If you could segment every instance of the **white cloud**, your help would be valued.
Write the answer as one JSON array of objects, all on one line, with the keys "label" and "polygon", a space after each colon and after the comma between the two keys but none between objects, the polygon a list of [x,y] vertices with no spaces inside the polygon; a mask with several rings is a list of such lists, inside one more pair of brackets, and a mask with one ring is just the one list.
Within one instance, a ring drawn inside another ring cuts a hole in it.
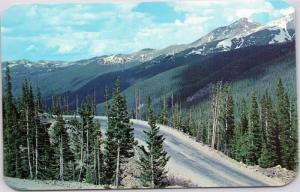
[{"label": "white cloud", "polygon": [[57,53],[60,54],[79,53],[88,50],[92,41],[96,41],[101,38],[100,37],[100,33],[96,32],[67,32],[69,33],[65,33],[62,35],[58,35],[54,36],[50,35],[46,35],[35,38],[35,41],[40,42],[41,42],[47,47],[52,49],[56,49]]},{"label": "white cloud", "polygon": [[[185,17],[168,23],[155,23],[152,18],[142,13],[131,11],[137,6],[138,2],[122,3],[117,4],[111,9],[103,9],[101,12],[94,9],[93,4],[78,4],[64,7],[58,6],[30,6],[26,14],[26,22],[19,26],[32,32],[23,36],[22,41],[26,40],[26,45],[22,50],[30,51],[34,49],[40,49],[53,55],[65,56],[66,55],[78,55],[86,57],[98,56],[103,54],[126,53],[137,51],[144,48],[162,48],[174,44],[190,43],[216,27],[228,24],[242,17],[250,17],[258,13],[266,13],[273,17],[278,17],[290,13],[293,8],[282,9],[280,10],[276,9],[266,0],[230,0],[226,1],[220,0],[214,0],[210,1],[173,1],[169,4],[178,12],[184,13]],[[2,26],[1,29],[4,34],[14,29]],[[9,36],[17,41],[21,42],[20,36]],[[84,25],[93,25],[92,30]],[[25,23],[28,21],[35,21],[31,22]]]},{"label": "white cloud", "polygon": [[24,50],[28,52],[33,50],[35,47],[36,46],[32,44],[28,46],[28,47]]},{"label": "white cloud", "polygon": [[7,33],[12,31],[12,29],[10,28],[1,26],[1,33]]},{"label": "white cloud", "polygon": [[284,14],[285,11],[290,11],[290,7],[286,10],[282,10],[275,9],[269,1],[265,0],[230,0],[226,1],[218,0],[214,0],[210,1],[174,1],[176,2],[169,5],[174,6],[174,9],[178,11],[187,13],[189,15],[213,16],[220,18],[226,18],[229,22],[243,17],[250,17],[256,14],[261,13],[266,13],[273,17],[278,17]]},{"label": "white cloud", "polygon": [[279,10],[280,14],[283,15],[287,15],[291,14],[295,12],[295,9],[293,7],[289,7],[284,9]]},{"label": "white cloud", "polygon": [[114,5],[118,6],[119,10],[123,12],[129,12],[139,4],[138,2],[131,2],[129,1],[125,3],[117,3]]}]

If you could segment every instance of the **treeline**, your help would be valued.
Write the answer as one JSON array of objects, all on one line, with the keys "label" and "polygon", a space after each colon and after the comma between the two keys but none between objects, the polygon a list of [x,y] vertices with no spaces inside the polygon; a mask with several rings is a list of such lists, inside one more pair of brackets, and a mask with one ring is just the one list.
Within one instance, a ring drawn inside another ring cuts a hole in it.
[{"label": "treeline", "polygon": [[152,107],[152,103],[150,98],[147,106],[148,110],[147,117],[150,129],[146,133],[146,146],[138,146],[135,140],[132,125],[127,109],[126,98],[121,95],[120,86],[120,81],[117,80],[112,94],[112,99],[108,101],[109,95],[109,91],[107,87],[105,90],[107,125],[104,139],[101,130],[101,126],[98,119],[95,119],[96,110],[95,103],[91,96],[86,97],[77,110],[75,116],[63,116],[68,114],[68,102],[64,98],[62,102],[60,97],[53,97],[51,111],[51,115],[44,113],[43,106],[41,100],[41,93],[38,88],[35,96],[30,83],[25,79],[23,84],[22,97],[15,99],[12,94],[12,87],[9,67],[7,67],[6,74],[6,90],[3,98],[4,154],[4,176],[32,179],[62,180],[85,182],[100,185],[113,185],[117,187],[124,185],[123,180],[126,175],[124,173],[128,161],[135,156],[139,157],[137,165],[140,171],[140,180],[143,186],[148,187],[163,187],[167,185],[167,179],[165,167],[169,159],[163,147],[164,138],[159,133],[159,127],[156,126],[156,118]]},{"label": "treeline", "polygon": [[297,130],[297,116],[295,102],[290,97],[284,87],[281,79],[279,79],[277,84],[276,95],[274,96],[270,95],[266,89],[261,99],[257,99],[257,94],[254,90],[249,97],[243,99],[238,103],[234,101],[230,84],[219,82],[214,85],[209,103],[205,109],[198,109],[197,113],[192,109],[183,109],[180,99],[174,101],[173,97],[168,99],[170,101],[169,109],[165,98],[160,102],[159,123],[171,126],[196,138],[196,140],[222,152],[232,158],[250,165],[259,165],[264,168],[279,165],[291,170],[297,170],[298,162],[297,143],[298,145]]}]

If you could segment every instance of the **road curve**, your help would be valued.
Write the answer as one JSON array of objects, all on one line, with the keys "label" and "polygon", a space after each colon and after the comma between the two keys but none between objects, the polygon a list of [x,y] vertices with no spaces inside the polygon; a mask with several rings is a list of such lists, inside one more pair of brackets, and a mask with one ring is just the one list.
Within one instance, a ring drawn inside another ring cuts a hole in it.
[{"label": "road curve", "polygon": [[[190,181],[194,184],[200,187],[239,187],[256,186],[254,187],[263,186],[280,186],[284,184],[278,180],[267,177],[262,174],[247,168],[236,161],[225,156],[221,153],[210,149],[209,147],[195,141],[188,136],[176,130],[166,126],[159,125],[161,134],[163,134],[165,138],[164,146],[169,156],[171,157],[168,163],[167,167],[169,175]],[[143,131],[149,129],[147,122],[139,120],[130,120],[133,122],[134,134],[139,143],[144,144],[145,138]],[[99,120],[101,124],[101,128],[106,129],[107,127],[107,118],[96,115],[95,119]],[[74,116],[64,116],[65,120]]]}]

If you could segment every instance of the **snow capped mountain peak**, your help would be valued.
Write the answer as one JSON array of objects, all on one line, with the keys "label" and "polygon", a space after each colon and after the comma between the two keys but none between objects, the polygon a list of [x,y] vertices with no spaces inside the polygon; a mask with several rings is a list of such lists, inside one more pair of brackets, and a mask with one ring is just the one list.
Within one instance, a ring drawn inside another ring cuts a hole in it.
[{"label": "snow capped mountain peak", "polygon": [[130,58],[125,56],[119,55],[112,55],[104,57],[103,56],[103,60],[104,64],[108,65],[115,64],[123,64],[129,61],[130,59]]},{"label": "snow capped mountain peak", "polygon": [[260,25],[260,24],[257,23],[253,21],[248,18],[244,17],[245,18],[241,18],[238,20],[229,25],[229,27],[236,27],[240,26],[244,27],[242,26],[247,27],[256,27]]},{"label": "snow capped mountain peak", "polygon": [[296,14],[292,13],[288,15],[280,18],[271,22],[267,24],[267,27],[276,27],[274,26],[282,28],[286,30],[291,29],[295,29],[295,22],[294,24],[295,15]]},{"label": "snow capped mountain peak", "polygon": [[295,38],[295,25],[294,21],[295,15],[292,13],[271,22],[265,25],[261,25],[246,18],[242,18],[238,20],[227,26],[221,27],[214,30],[194,43],[192,43],[190,47],[193,48],[187,55],[192,54],[207,54],[213,52],[218,52],[227,51],[244,47],[265,45],[278,43],[282,43],[286,42],[291,41]]},{"label": "snow capped mountain peak", "polygon": [[227,28],[236,30],[236,32],[244,32],[258,28],[260,25],[261,27],[261,25],[253,21],[248,18],[242,18],[238,20],[229,25]]},{"label": "snow capped mountain peak", "polygon": [[191,44],[191,47],[197,47],[206,43],[213,42],[211,41],[216,41],[229,38],[246,33],[260,27],[260,24],[254,22],[247,18],[242,18],[238,20],[227,26],[220,27],[214,30],[203,37],[196,41]]},{"label": "snow capped mountain peak", "polygon": [[41,61],[33,62],[25,60],[12,61],[6,62],[12,67],[21,69],[26,68],[38,68],[44,70],[53,70],[62,67],[67,67],[73,65],[86,65],[95,63],[98,65],[110,65],[136,63],[142,63],[153,59],[160,56],[174,55],[183,51],[188,50],[187,55],[195,55],[193,54],[205,55],[214,52],[229,51],[235,49],[251,46],[255,46],[287,42],[295,39],[295,14],[292,13],[264,25],[259,24],[247,18],[241,18],[226,26],[218,27],[196,41],[195,41],[190,44],[171,45],[163,49],[156,49],[146,48],[130,54],[121,54],[107,55],[81,60],[74,62],[50,61]]}]

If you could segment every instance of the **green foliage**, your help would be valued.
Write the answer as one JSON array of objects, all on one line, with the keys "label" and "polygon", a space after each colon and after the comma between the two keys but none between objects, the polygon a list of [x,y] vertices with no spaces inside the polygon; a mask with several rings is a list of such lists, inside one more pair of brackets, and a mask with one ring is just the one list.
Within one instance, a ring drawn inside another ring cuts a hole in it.
[{"label": "green foliage", "polygon": [[261,100],[261,125],[263,136],[263,145],[262,152],[261,156],[259,160],[259,164],[263,167],[271,167],[277,164],[278,163],[278,159],[276,155],[276,151],[280,150],[279,139],[276,117],[275,111],[274,111],[273,107],[272,100],[268,92],[266,90],[266,92],[262,99]]},{"label": "green foliage", "polygon": [[249,131],[248,128],[248,110],[246,102],[244,98],[243,98],[241,102],[240,110],[241,112],[241,116],[240,120],[241,126],[241,134],[244,134],[248,132]]},{"label": "green foliage", "polygon": [[103,143],[102,136],[102,134],[100,124],[99,122],[95,122],[93,127],[92,134],[92,141],[91,146],[92,144],[93,158],[93,167],[95,176],[93,178],[93,183],[96,184],[100,184],[104,183],[104,166],[103,153],[101,147]]},{"label": "green foliage", "polygon": [[148,124],[151,130],[143,132],[147,135],[146,145],[147,143],[147,150],[144,146],[140,146],[142,153],[140,156],[138,164],[139,164],[141,170],[140,179],[145,187],[157,188],[164,187],[167,183],[166,184],[167,178],[167,171],[164,169],[169,159],[164,149],[163,144],[164,140],[163,135],[159,135],[159,127],[156,126],[156,121],[154,113],[152,106],[151,98],[149,96],[148,101],[148,106],[147,114]]},{"label": "green foliage", "polygon": [[14,100],[12,93],[12,87],[9,66],[6,66],[6,92],[3,98],[3,135],[4,143],[3,141],[4,149],[4,175],[7,176],[14,177],[19,176],[18,170],[20,165],[15,162],[19,162],[18,145],[19,147],[19,134],[18,117],[18,113],[15,105]]},{"label": "green foliage", "polygon": [[233,155],[233,149],[234,143],[233,143],[235,135],[234,134],[235,127],[234,110],[234,103],[232,95],[231,88],[228,84],[225,84],[224,89],[224,96],[225,101],[224,102],[224,113],[222,119],[223,117],[223,122],[225,130],[225,136],[224,134],[225,139],[224,143],[225,147],[224,148],[225,154],[229,155],[231,158]]},{"label": "green foliage", "polygon": [[167,125],[168,123],[168,117],[167,110],[166,99],[164,96],[164,100],[161,100],[160,105],[160,110],[159,114],[158,123],[162,124],[163,125]]},{"label": "green foliage", "polygon": [[279,79],[276,93],[277,97],[276,108],[279,131],[280,143],[281,147],[281,151],[278,151],[279,162],[281,162],[283,166],[289,168],[287,169],[291,169],[295,168],[295,164],[296,164],[294,156],[295,156],[295,140],[294,140],[292,135],[296,134],[295,133],[295,129],[292,128],[292,113],[290,101],[288,94],[286,92],[281,79]]},{"label": "green foliage", "polygon": [[94,184],[94,177],[92,169],[90,166],[87,166],[87,169],[85,177],[85,182],[88,183]]},{"label": "green foliage", "polygon": [[261,131],[259,115],[257,99],[256,94],[255,92],[252,92],[250,100],[249,113],[249,132],[250,138],[254,139],[252,140],[250,140],[251,146],[252,144],[254,148],[251,159],[253,159],[253,162],[250,162],[256,164],[258,163],[258,158],[259,158],[261,153],[262,139],[262,131]]},{"label": "green foliage", "polygon": [[269,154],[273,152],[268,149],[267,148],[267,147],[265,143],[263,143],[261,155],[259,159],[258,158],[258,163],[260,166],[260,167],[264,168],[273,167],[275,165],[274,162],[274,157],[272,157],[272,154]]},{"label": "green foliage", "polygon": [[[115,84],[112,101],[109,105],[108,118],[108,127],[106,133],[106,139],[104,143],[104,147],[105,171],[105,178],[106,184],[112,184],[116,181],[116,177],[118,177],[118,183],[114,184],[118,185],[121,183],[123,171],[121,165],[127,162],[127,159],[134,156],[134,148],[133,148],[136,143],[134,140],[133,130],[127,109],[126,101],[125,97],[120,95],[120,82],[118,79]],[[119,156],[117,151],[119,150]],[[117,170],[119,171],[117,176]],[[117,163],[119,166],[118,168]]]},{"label": "green foliage", "polygon": [[[146,134],[147,138],[147,146],[140,146],[141,154],[139,164],[142,171],[140,178],[145,186],[156,187],[163,187],[166,183],[166,172],[164,168],[169,158],[163,148],[164,138],[159,133],[154,113],[155,109],[159,109],[158,122],[165,125],[170,124],[175,128],[196,137],[197,141],[207,144],[211,144],[212,129],[211,112],[209,98],[212,83],[220,81],[231,82],[222,86],[218,102],[220,114],[216,120],[218,129],[219,145],[218,149],[233,158],[251,165],[258,164],[262,167],[270,167],[279,164],[289,169],[297,170],[298,163],[297,144],[297,129],[294,45],[289,43],[284,45],[249,48],[233,52],[190,58],[181,58],[180,62],[171,63],[165,59],[163,71],[161,64],[151,66],[141,73],[139,67],[117,72],[125,80],[123,89],[129,87],[122,93],[129,98],[128,103],[122,94],[119,80],[115,84],[114,93],[110,101],[108,87],[105,88],[105,110],[108,117],[108,127],[105,141],[103,142],[100,126],[93,118],[95,114],[94,103],[90,97],[84,100],[79,111],[80,118],[76,117],[69,122],[71,126],[67,128],[61,114],[69,112],[66,97],[61,107],[61,96],[54,96],[52,100],[52,114],[56,115],[56,124],[53,128],[54,133],[53,138],[49,138],[48,132],[49,124],[44,124],[38,119],[45,109],[42,103],[42,92],[38,89],[35,96],[33,92],[31,83],[25,79],[22,86],[12,86],[9,67],[6,70],[6,88],[3,100],[4,172],[5,176],[25,178],[48,179],[59,179],[58,175],[61,155],[63,155],[63,179],[83,181],[95,184],[120,184],[123,177],[123,165],[127,162],[128,158],[133,157],[135,143],[127,109],[127,102],[132,110],[134,89],[140,88],[142,104],[148,96],[153,96],[153,104],[149,98],[147,119],[151,128]],[[55,89],[59,85],[69,82],[74,90],[79,88],[86,95],[86,88],[96,88],[93,83],[85,84],[90,80],[86,74],[77,79],[73,77],[79,74],[71,73],[72,83],[69,78],[55,78],[58,73],[54,77],[55,81],[46,89],[46,98],[54,89],[61,93],[63,88]],[[111,74],[102,75],[110,70],[102,70],[99,78],[110,80]],[[19,98],[13,98],[13,89],[18,89],[21,94]],[[137,72],[137,77],[132,82],[127,80],[132,78],[132,72]],[[172,94],[177,97],[177,101],[170,106]],[[63,154],[58,150],[63,145]],[[91,74],[98,74],[99,68]],[[277,77],[281,77],[276,87]],[[100,148],[104,142],[104,151]],[[244,60],[240,55],[247,56]],[[117,66],[114,70],[121,69]],[[163,100],[159,100],[164,95]]]},{"label": "green foliage", "polygon": [[[56,118],[56,123],[54,127],[53,128],[54,138],[53,136],[54,143],[55,157],[55,165],[57,165],[56,172],[60,174],[56,176],[61,180],[64,180],[70,176],[66,174],[67,163],[73,160],[73,155],[71,152],[69,142],[69,136],[67,132],[64,120],[61,114],[58,114]],[[57,170],[62,169],[61,173]]]}]

